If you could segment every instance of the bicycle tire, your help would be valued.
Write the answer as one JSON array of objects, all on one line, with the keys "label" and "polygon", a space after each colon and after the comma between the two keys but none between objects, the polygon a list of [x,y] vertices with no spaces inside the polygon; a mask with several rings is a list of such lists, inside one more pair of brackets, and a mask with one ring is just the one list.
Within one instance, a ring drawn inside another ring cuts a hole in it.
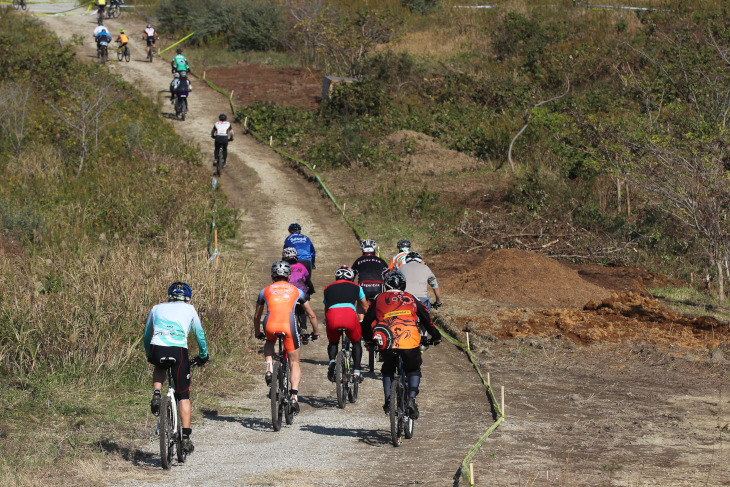
[{"label": "bicycle tire", "polygon": [[123,50],[119,49],[117,51],[117,58],[120,63],[123,60],[124,54]]},{"label": "bicycle tire", "polygon": [[284,392],[285,398],[287,399],[283,405],[284,411],[285,421],[287,425],[292,425],[294,420],[294,414],[292,410],[292,406],[291,397],[289,396],[290,380],[290,370],[287,366],[283,375],[282,376],[282,384],[281,388]]},{"label": "bicycle tire", "polygon": [[335,378],[337,401],[337,408],[344,409],[347,403],[347,380],[345,366],[345,355],[343,351],[339,351],[336,357],[335,366]]},{"label": "bicycle tire", "polygon": [[129,50],[127,46],[125,46],[124,54],[124,58],[126,62],[130,62],[131,56],[130,50]]},{"label": "bicycle tire", "polygon": [[112,9],[113,18],[119,18],[121,13],[121,11],[120,7],[116,6],[115,5]]},{"label": "bicycle tire", "polygon": [[401,430],[402,421],[401,423],[401,417],[399,412],[401,400],[402,393],[399,391],[402,386],[399,381],[394,379],[391,384],[390,406],[389,411],[389,415],[391,431],[391,441],[394,447],[399,447],[402,441]]},{"label": "bicycle tire", "polygon": [[375,353],[374,346],[372,346],[368,351],[368,356],[369,354],[368,360],[369,370],[371,373],[375,373]]},{"label": "bicycle tire", "polygon": [[167,470],[171,467],[173,455],[172,445],[174,441],[172,437],[173,433],[174,421],[172,406],[169,396],[163,396],[161,400],[159,420],[159,429],[160,451],[162,468]]},{"label": "bicycle tire", "polygon": [[186,99],[182,99],[181,104],[181,120],[184,121],[185,121],[187,112],[187,103]]},{"label": "bicycle tire", "polygon": [[[359,381],[353,380],[348,390],[348,399],[350,403],[354,403],[357,401],[359,390]],[[353,370],[354,368],[352,363],[350,364],[349,370]]]},{"label": "bicycle tire", "polygon": [[274,431],[279,431],[281,428],[282,418],[281,411],[282,413],[281,406],[283,397],[280,392],[280,384],[279,375],[281,364],[275,361],[273,364],[272,377],[273,379],[270,388],[272,424]]},{"label": "bicycle tire", "polygon": [[26,11],[28,8],[28,4],[26,2],[22,2],[20,5],[21,9],[24,11]]},{"label": "bicycle tire", "polygon": [[178,407],[177,415],[177,419],[178,429],[175,440],[176,446],[177,459],[178,463],[185,463],[187,454],[182,447],[182,425],[179,408]]},{"label": "bicycle tire", "polygon": [[13,9],[18,10],[21,8],[20,1],[18,0],[13,0],[12,5]]}]

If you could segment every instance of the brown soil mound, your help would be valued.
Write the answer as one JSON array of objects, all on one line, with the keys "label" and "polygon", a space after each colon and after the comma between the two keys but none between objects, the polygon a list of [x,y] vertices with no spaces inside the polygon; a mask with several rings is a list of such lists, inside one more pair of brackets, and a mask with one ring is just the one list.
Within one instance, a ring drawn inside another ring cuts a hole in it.
[{"label": "brown soil mound", "polygon": [[449,292],[477,297],[510,304],[518,307],[539,308],[583,308],[589,301],[600,302],[612,294],[609,290],[591,283],[581,278],[577,271],[569,268],[554,260],[541,254],[515,249],[506,249],[492,252],[479,264],[472,266],[472,270],[447,279]]},{"label": "brown soil mound", "polygon": [[396,154],[400,156],[405,165],[406,170],[421,173],[428,173],[439,174],[454,171],[462,171],[478,167],[478,161],[464,153],[444,148],[431,137],[422,133],[408,130],[402,130],[391,134],[383,140],[382,144],[391,148]]}]

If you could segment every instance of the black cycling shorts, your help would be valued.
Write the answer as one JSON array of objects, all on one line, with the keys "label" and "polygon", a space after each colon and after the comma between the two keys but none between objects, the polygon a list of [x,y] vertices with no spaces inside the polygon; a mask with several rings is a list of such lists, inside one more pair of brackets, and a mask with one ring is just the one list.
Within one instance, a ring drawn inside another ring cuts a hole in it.
[{"label": "black cycling shorts", "polygon": [[383,352],[383,363],[381,371],[383,376],[393,376],[397,369],[397,362],[399,358],[403,358],[403,368],[407,377],[416,376],[421,377],[422,354],[420,348],[418,347],[413,349],[394,349]]},{"label": "black cycling shorts", "polygon": [[188,357],[188,349],[180,347],[169,347],[157,345],[152,345],[151,352],[152,363],[156,365],[161,365],[160,359],[164,357],[173,357],[176,361],[172,371],[172,376],[175,384],[175,396],[178,401],[185,399],[189,399],[190,377],[190,363]]},{"label": "black cycling shorts", "polygon": [[370,281],[368,282],[360,282],[359,284],[363,291],[367,300],[369,301],[375,298],[379,294],[383,291],[383,282],[376,282]]},{"label": "black cycling shorts", "polygon": [[146,45],[149,46],[153,45],[155,42],[155,38],[153,37],[149,37],[149,35],[146,39]]}]

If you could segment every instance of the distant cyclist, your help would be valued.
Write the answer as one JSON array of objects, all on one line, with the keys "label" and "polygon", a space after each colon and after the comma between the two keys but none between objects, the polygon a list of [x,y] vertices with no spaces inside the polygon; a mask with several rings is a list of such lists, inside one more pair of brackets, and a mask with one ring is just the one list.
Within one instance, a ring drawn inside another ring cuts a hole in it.
[{"label": "distant cyclist", "polygon": [[180,71],[182,72],[176,73],[179,77],[174,78],[171,84],[171,102],[175,103],[174,102],[175,98],[179,95],[188,95],[192,90],[192,85],[185,71]]},{"label": "distant cyclist", "polygon": [[96,41],[96,37],[102,32],[110,33],[107,27],[103,25],[100,25],[96,27],[93,32],[93,36],[95,39]]},{"label": "distant cyclist", "polygon": [[233,140],[234,135],[231,124],[227,120],[226,114],[221,113],[211,132],[211,136],[214,140],[214,165],[216,166],[220,163],[224,167],[226,166],[227,156],[227,150],[228,142]]},{"label": "distant cyclist", "polygon": [[143,31],[143,35],[142,39],[146,41],[146,53],[149,57],[150,49],[156,47],[156,42],[157,34],[155,30],[150,23],[146,27]]},{"label": "distant cyclist", "polygon": [[[400,266],[399,271],[405,275],[407,282],[407,286],[406,291],[417,297],[426,307],[430,311],[432,307],[437,310],[441,305],[441,296],[439,287],[435,275],[427,265],[423,264],[423,257],[417,252],[410,252],[406,255],[405,264]],[[430,299],[428,289],[429,287],[433,290],[436,300],[432,305]]]},{"label": "distant cyclist", "polygon": [[391,261],[389,265],[389,270],[398,270],[399,267],[405,263],[405,257],[410,251],[411,243],[408,239],[402,239],[397,242],[397,246],[399,253],[394,256]]},{"label": "distant cyclist", "polygon": [[103,20],[103,16],[106,4],[106,0],[94,0],[94,4],[97,8],[97,18],[100,26],[102,24]]},{"label": "distant cyclist", "polygon": [[177,53],[173,58],[171,62],[172,73],[179,72],[191,72],[186,58],[182,53],[182,49],[178,47]]},{"label": "distant cyclist", "polygon": [[[358,277],[358,283],[362,288],[368,301],[374,299],[383,289],[383,273],[388,270],[388,263],[384,260],[376,255],[377,243],[371,239],[365,239],[360,242],[360,247],[363,254],[353,263],[352,268],[356,273]],[[357,309],[361,320],[364,315],[365,310]]]},{"label": "distant cyclist", "polygon": [[383,278],[385,291],[377,296],[373,304],[368,310],[362,323],[363,338],[367,341],[375,341],[380,349],[390,353],[384,353],[382,372],[385,401],[383,409],[386,413],[389,411],[391,386],[399,359],[403,359],[403,369],[407,378],[409,389],[409,396],[407,407],[409,417],[417,420],[419,413],[415,399],[419,391],[422,359],[420,347],[421,341],[419,326],[427,331],[433,338],[433,344],[437,345],[441,339],[440,332],[432,324],[429,312],[422,303],[411,294],[405,291],[406,285],[406,278],[400,271],[392,271]]},{"label": "distant cyclist", "polygon": [[330,361],[328,369],[328,379],[334,383],[335,375],[336,358],[338,351],[338,346],[340,335],[336,328],[346,328],[346,334],[352,345],[352,357],[354,362],[353,371],[353,380],[362,381],[361,371],[362,347],[360,340],[362,336],[360,324],[356,311],[356,303],[367,311],[368,305],[362,287],[354,283],[355,271],[344,264],[335,271],[335,281],[323,289],[326,317],[326,332],[329,343],[327,348]]},{"label": "distant cyclist", "polygon": [[198,363],[203,364],[209,360],[205,336],[198,313],[190,301],[192,293],[190,286],[182,282],[175,282],[168,287],[168,300],[153,307],[147,319],[143,339],[147,360],[154,365],[153,378],[153,396],[150,403],[153,414],[159,414],[161,399],[161,389],[167,370],[159,364],[162,357],[175,357],[176,361],[173,367],[173,377],[175,377],[175,395],[179,405],[183,436],[182,449],[190,454],[195,448],[190,437],[192,432],[191,423],[191,404],[189,399],[190,383],[190,366],[187,341],[188,334],[192,329],[199,348]]},{"label": "distant cyclist", "polygon": [[94,37],[97,45],[97,49],[102,49],[100,48],[107,47],[112,42],[112,38],[107,28],[102,25],[97,27],[94,31]]},{"label": "distant cyclist", "polygon": [[[290,264],[291,268],[291,273],[289,282],[305,293],[307,300],[309,300],[310,296],[315,293],[314,287],[310,277],[310,273],[304,265],[298,262],[297,253],[296,249],[292,247],[283,248],[282,255],[282,260]],[[302,330],[306,330],[306,314],[301,304],[297,304],[295,312],[298,325]]]},{"label": "distant cyclist", "polygon": [[316,254],[314,246],[309,238],[301,233],[302,228],[299,223],[293,223],[289,225],[288,230],[290,234],[285,240],[283,248],[292,247],[297,250],[298,257],[298,261],[306,266],[310,272],[316,268],[315,262]]},{"label": "distant cyclist", "polygon": [[129,39],[127,35],[126,34],[124,29],[120,29],[119,34],[115,42],[117,42],[122,50],[128,45]]},{"label": "distant cyclist", "polygon": [[[268,386],[272,379],[274,350],[276,339],[275,333],[284,333],[284,347],[288,353],[291,373],[291,394],[295,413],[299,412],[298,397],[298,390],[301,378],[300,355],[301,338],[297,329],[294,313],[296,303],[301,303],[313,326],[312,340],[316,340],[319,336],[317,318],[305,296],[304,292],[288,282],[291,272],[291,267],[287,262],[277,261],[272,265],[271,272],[272,283],[260,291],[257,299],[254,320],[255,337],[260,338],[266,338],[264,349],[266,364],[266,370],[265,379]],[[263,334],[261,330],[262,316],[265,308],[267,312],[263,320]]]}]

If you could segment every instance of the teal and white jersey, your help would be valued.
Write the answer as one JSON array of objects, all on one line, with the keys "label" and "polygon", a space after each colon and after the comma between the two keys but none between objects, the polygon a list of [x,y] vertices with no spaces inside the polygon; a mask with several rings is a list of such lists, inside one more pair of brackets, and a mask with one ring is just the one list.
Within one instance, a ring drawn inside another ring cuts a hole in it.
[{"label": "teal and white jersey", "polygon": [[144,343],[146,355],[149,357],[151,353],[151,345],[187,348],[187,338],[191,328],[195,336],[199,349],[199,354],[202,358],[207,356],[207,345],[204,333],[198,313],[193,305],[180,301],[174,301],[161,303],[153,307],[147,319],[144,334]]}]

